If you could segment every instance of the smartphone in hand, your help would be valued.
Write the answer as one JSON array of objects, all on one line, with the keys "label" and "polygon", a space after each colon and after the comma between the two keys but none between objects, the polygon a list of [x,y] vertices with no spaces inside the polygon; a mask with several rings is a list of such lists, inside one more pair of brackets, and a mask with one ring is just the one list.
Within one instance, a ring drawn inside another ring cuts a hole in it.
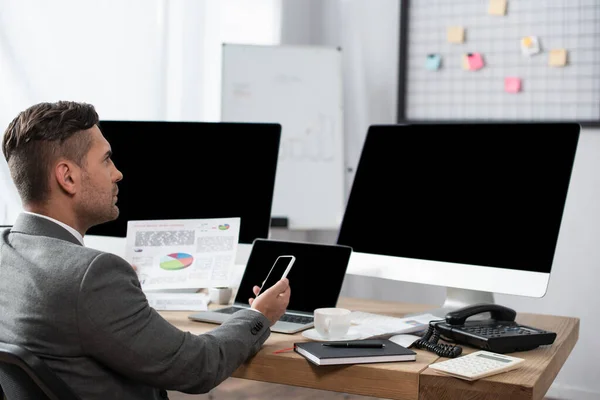
[{"label": "smartphone in hand", "polygon": [[290,270],[296,259],[294,255],[282,255],[277,258],[270,271],[263,283],[260,289],[259,294],[266,290],[283,278],[287,276]]}]

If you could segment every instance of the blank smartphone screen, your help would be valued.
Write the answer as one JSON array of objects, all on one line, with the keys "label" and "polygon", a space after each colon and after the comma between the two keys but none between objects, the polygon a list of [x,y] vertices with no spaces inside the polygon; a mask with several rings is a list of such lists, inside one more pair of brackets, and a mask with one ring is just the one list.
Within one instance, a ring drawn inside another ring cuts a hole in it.
[{"label": "blank smartphone screen", "polygon": [[264,283],[261,287],[260,293],[261,293],[269,288],[279,281],[290,263],[294,259],[289,256],[280,256],[276,261],[270,271]]}]

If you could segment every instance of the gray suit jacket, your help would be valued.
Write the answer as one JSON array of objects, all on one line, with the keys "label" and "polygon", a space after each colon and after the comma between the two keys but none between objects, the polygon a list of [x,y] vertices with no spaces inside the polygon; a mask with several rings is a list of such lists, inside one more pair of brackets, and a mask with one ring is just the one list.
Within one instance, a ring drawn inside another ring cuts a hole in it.
[{"label": "gray suit jacket", "polygon": [[110,399],[145,400],[167,398],[165,389],[193,393],[205,393],[222,382],[259,349],[270,334],[269,320],[260,313],[249,310],[237,312],[225,323],[205,334],[197,336],[177,329],[150,307],[130,264],[117,256],[81,246],[75,237],[59,225],[43,218],[21,213],[12,229],[1,231],[0,248],[0,341],[22,345],[39,356],[83,399]]}]

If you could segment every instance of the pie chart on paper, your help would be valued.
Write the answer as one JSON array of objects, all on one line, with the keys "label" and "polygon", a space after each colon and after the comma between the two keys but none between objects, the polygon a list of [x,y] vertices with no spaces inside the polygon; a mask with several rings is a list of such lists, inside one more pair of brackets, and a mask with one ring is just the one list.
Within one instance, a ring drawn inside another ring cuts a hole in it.
[{"label": "pie chart on paper", "polygon": [[167,270],[180,270],[189,267],[193,263],[194,259],[191,254],[183,253],[172,253],[165,256],[161,257],[160,262],[160,268]]}]

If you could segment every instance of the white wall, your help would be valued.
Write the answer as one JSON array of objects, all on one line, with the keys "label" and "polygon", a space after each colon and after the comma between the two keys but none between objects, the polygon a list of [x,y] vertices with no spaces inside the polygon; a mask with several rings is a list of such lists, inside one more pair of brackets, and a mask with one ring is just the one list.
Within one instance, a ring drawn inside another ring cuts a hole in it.
[{"label": "white wall", "polygon": [[[513,308],[520,312],[528,312],[579,317],[581,321],[580,339],[555,381],[548,395],[571,399],[600,399],[600,374],[594,358],[600,354],[600,341],[596,332],[600,331],[600,296],[597,289],[600,279],[600,182],[600,130],[585,129],[581,136],[554,264],[547,295],[540,299],[525,298],[516,296],[496,295],[496,302]],[[398,0],[286,0],[284,4],[282,23],[282,41],[288,44],[341,45],[344,56],[346,115],[344,123],[347,128],[345,133],[347,164],[350,168],[356,165],[368,126],[377,123],[395,123],[397,91],[399,4]],[[343,286],[342,295],[366,298],[441,305],[445,297],[445,288],[348,275]],[[338,232],[307,232],[306,240],[334,243]],[[286,237],[284,231],[273,231],[273,237]],[[348,174],[347,183],[351,182],[352,175]]]},{"label": "white wall", "polygon": [[[0,140],[9,122],[21,111],[37,102],[63,100],[87,101],[95,106],[101,119],[197,121],[220,120],[221,43],[275,44],[279,42],[280,22],[280,0],[182,0],[170,2],[159,0],[66,0],[50,3],[44,0],[1,1],[0,28]],[[4,157],[0,157],[0,225],[13,223],[22,207],[8,171]]]}]

